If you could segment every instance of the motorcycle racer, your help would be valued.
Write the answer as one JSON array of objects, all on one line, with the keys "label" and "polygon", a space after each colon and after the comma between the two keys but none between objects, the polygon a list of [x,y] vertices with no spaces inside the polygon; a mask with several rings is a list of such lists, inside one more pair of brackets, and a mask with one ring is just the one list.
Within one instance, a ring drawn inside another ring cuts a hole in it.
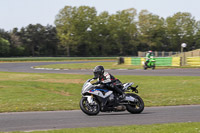
[{"label": "motorcycle racer", "polygon": [[149,53],[146,54],[146,60],[145,65],[147,65],[149,61],[151,56],[154,56],[151,50],[147,52]]},{"label": "motorcycle racer", "polygon": [[96,66],[93,71],[94,75],[94,78],[92,79],[97,79],[97,82],[93,84],[101,84],[100,87],[100,88],[104,88],[105,87],[114,91],[118,93],[119,95],[120,93],[120,97],[119,97],[121,100],[125,98],[125,94],[122,90],[121,87],[122,89],[122,83],[112,75],[109,73],[104,71],[104,67],[102,66]]}]

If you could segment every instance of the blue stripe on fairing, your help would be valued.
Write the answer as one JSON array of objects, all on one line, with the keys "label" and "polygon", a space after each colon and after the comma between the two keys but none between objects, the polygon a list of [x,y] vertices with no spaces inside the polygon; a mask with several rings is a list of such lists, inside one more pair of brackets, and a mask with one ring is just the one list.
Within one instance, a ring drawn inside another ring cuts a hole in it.
[{"label": "blue stripe on fairing", "polygon": [[108,92],[110,90],[100,89],[95,89],[91,90],[92,92],[97,91],[101,91]]}]

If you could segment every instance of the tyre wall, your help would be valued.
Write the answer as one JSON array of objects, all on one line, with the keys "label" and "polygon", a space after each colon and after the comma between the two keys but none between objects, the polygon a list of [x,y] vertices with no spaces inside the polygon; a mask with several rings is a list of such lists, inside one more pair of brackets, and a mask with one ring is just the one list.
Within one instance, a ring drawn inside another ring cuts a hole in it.
[{"label": "tyre wall", "polygon": [[[181,61],[180,57],[155,57],[156,62],[156,66],[180,66]],[[136,66],[143,65],[145,61],[145,58],[143,57],[124,57],[124,64],[129,65],[134,65]]]}]

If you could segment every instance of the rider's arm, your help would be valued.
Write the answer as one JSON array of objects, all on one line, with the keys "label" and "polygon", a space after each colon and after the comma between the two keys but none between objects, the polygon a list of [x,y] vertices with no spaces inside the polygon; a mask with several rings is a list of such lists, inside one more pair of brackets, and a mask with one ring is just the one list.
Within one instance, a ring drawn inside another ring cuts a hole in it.
[{"label": "rider's arm", "polygon": [[104,78],[106,78],[102,81],[100,81],[104,84],[111,83],[112,82],[110,74],[108,72],[104,72]]},{"label": "rider's arm", "polygon": [[93,82],[93,85],[97,85],[101,83],[98,77],[97,80],[94,84]]},{"label": "rider's arm", "polygon": [[146,60],[150,59],[150,54],[148,52],[146,55]]}]

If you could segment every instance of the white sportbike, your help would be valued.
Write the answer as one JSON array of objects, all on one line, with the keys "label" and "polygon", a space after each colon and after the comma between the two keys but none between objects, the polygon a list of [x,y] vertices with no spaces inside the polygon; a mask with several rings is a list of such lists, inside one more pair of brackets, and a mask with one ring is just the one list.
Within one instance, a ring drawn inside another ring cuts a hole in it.
[{"label": "white sportbike", "polygon": [[[124,99],[122,101],[119,97],[119,95],[112,91],[105,88],[106,89],[102,89],[97,85],[92,84],[91,81],[93,81],[93,79],[88,79],[84,84],[82,88],[82,93],[81,91],[82,97],[80,101],[80,107],[83,112],[88,115],[97,115],[100,111],[103,112],[110,112],[115,111],[113,112],[124,111],[129,111],[129,112],[134,114],[141,113],[144,109],[144,103],[141,97],[133,93],[133,92],[138,93],[137,86],[136,87],[132,87],[133,83],[124,83],[123,86],[122,90],[124,91],[126,95]],[[131,92],[132,90],[132,94]]]}]

